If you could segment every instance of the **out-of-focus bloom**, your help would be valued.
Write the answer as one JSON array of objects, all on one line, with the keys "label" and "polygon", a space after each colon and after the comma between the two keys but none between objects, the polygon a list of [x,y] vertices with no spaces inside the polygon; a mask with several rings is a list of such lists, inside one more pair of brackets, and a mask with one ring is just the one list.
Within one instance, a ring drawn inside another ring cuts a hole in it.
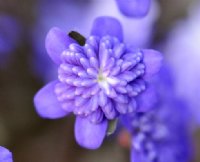
[{"label": "out-of-focus bloom", "polygon": [[166,42],[163,45],[162,49],[167,55],[167,59],[174,73],[175,79],[175,87],[177,95],[185,100],[189,104],[191,112],[190,111],[191,120],[197,120],[200,124],[200,104],[199,100],[200,96],[200,84],[199,86],[200,80],[200,62],[199,64],[200,56],[200,48],[199,44],[200,40],[200,27],[199,29],[200,23],[200,5],[195,5],[196,9],[192,8],[187,20],[179,22],[174,28],[169,35]]},{"label": "out-of-focus bloom", "polygon": [[123,116],[122,121],[129,131],[132,136],[131,141],[131,161],[135,162],[189,162],[192,158],[192,152],[191,135],[192,131],[190,127],[190,119],[188,115],[188,109],[187,105],[183,101],[176,98],[173,94],[173,86],[168,78],[170,78],[169,72],[166,68],[161,71],[162,72],[161,76],[167,75],[167,80],[163,79],[158,81],[157,86],[158,86],[157,93],[158,100],[154,105],[153,109],[149,111],[144,113],[140,113],[130,114]]},{"label": "out-of-focus bloom", "polygon": [[120,11],[125,15],[129,17],[142,17],[146,16],[150,8],[151,0],[116,0],[118,6]]},{"label": "out-of-focus bloom", "polygon": [[[36,109],[40,116],[47,118],[60,118],[72,112],[76,115],[75,132],[75,136],[77,141],[81,146],[92,149],[98,148],[101,144],[108,130],[108,126],[112,120],[115,120],[119,115],[141,111],[151,108],[151,102],[154,102],[153,92],[147,83],[150,77],[159,71],[161,65],[162,57],[159,52],[152,50],[139,50],[123,43],[123,33],[121,25],[118,20],[111,17],[99,17],[94,21],[90,36],[86,40],[80,36],[76,34],[69,33],[69,36],[64,32],[57,28],[52,28],[48,34],[46,40],[46,48],[48,53],[51,58],[58,66],[58,80],[49,83],[36,94],[34,101]],[[148,105],[144,109],[144,104]]]},{"label": "out-of-focus bloom", "polygon": [[132,144],[131,153],[131,161],[134,162],[188,162],[192,159],[191,138],[189,133],[188,124],[183,113],[184,104],[179,101],[173,102],[169,101],[162,107],[156,108],[149,112],[145,113],[138,113],[133,115],[129,115],[128,122],[126,123],[130,123],[129,129],[132,135],[131,146]]},{"label": "out-of-focus bloom", "polygon": [[3,162],[13,162],[12,155],[12,153],[7,149],[1,146],[0,147],[0,161]]},{"label": "out-of-focus bloom", "polygon": [[[149,47],[154,29],[155,22],[156,22],[159,16],[159,4],[155,1],[153,1],[148,15],[145,17],[141,19],[135,19],[126,17],[120,13],[114,0],[93,0],[89,11],[87,14],[87,18],[82,25],[83,25],[83,29],[80,30],[80,33],[82,33],[85,35],[89,35],[88,28],[94,20],[95,18],[103,15],[110,16],[117,18],[121,23],[123,27],[124,31],[124,40],[137,48],[145,48]],[[130,35],[134,35],[131,38]],[[102,13],[102,9],[103,7],[103,11]]]},{"label": "out-of-focus bloom", "polygon": [[4,67],[8,61],[10,57],[11,52],[16,48],[20,41],[19,40],[21,30],[19,24],[13,17],[5,15],[0,15],[0,67]]},{"label": "out-of-focus bloom", "polygon": [[[124,41],[130,43],[137,48],[147,48],[151,42],[151,38],[154,28],[153,26],[159,15],[159,7],[156,2],[152,3],[151,8],[149,14],[145,18],[136,20],[125,17],[120,13],[116,5],[114,0],[91,0],[86,3],[81,1],[75,0],[71,1],[71,0],[65,1],[67,0],[51,1],[52,2],[42,0],[38,6],[37,10],[37,14],[38,19],[32,35],[33,37],[33,46],[35,55],[31,59],[31,65],[34,65],[33,70],[36,76],[43,79],[44,81],[48,81],[55,77],[56,69],[49,58],[46,57],[46,52],[43,43],[45,39],[46,34],[52,26],[57,26],[61,29],[69,32],[72,30],[78,31],[83,35],[87,36],[90,34],[88,30],[95,18],[103,15],[116,17],[122,23],[124,30]],[[55,12],[49,12],[49,10],[53,10]],[[84,13],[80,12],[84,9]],[[131,38],[130,35],[134,35]]]}]

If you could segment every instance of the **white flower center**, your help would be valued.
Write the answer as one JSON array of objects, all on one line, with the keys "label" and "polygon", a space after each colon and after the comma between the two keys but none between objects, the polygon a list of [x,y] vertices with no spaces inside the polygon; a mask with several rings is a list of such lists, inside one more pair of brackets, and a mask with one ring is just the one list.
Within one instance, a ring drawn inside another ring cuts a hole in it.
[{"label": "white flower center", "polygon": [[97,77],[97,81],[100,87],[105,90],[106,94],[109,94],[110,91],[108,77],[103,73],[101,69],[100,69]]}]

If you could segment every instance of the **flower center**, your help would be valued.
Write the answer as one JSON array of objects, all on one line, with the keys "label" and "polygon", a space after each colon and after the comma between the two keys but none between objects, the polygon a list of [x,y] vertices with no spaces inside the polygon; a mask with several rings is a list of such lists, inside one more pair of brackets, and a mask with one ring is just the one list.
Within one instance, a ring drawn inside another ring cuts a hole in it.
[{"label": "flower center", "polygon": [[97,81],[98,85],[108,93],[109,93],[109,84],[108,77],[103,73],[101,69],[100,69],[97,77]]},{"label": "flower center", "polygon": [[[136,108],[135,97],[145,90],[145,82],[142,77],[145,70],[145,66],[143,62],[143,53],[128,46],[118,40],[117,38],[109,36],[99,37],[95,36],[91,36],[86,39],[84,46],[76,43],[70,44],[68,49],[65,50],[61,55],[62,62],[59,67],[58,72],[58,78],[60,82],[56,87],[56,93],[57,97],[62,104],[62,107],[75,107],[73,111],[75,114],[87,116],[90,114],[94,114],[98,109],[97,115],[100,120],[104,117],[103,112],[108,119],[114,119],[119,113],[124,114],[129,112],[133,112]],[[71,33],[72,36],[76,38],[77,42],[79,36],[75,33]]]},{"label": "flower center", "polygon": [[100,68],[99,73],[97,77],[97,82],[99,83],[107,81],[107,77],[103,74],[102,70]]}]

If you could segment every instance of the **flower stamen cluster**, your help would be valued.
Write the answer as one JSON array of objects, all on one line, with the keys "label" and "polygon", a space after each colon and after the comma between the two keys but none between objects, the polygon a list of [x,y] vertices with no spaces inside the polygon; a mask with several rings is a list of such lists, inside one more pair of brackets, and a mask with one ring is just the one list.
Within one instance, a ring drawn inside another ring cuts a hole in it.
[{"label": "flower stamen cluster", "polygon": [[[133,112],[136,108],[136,104],[135,97],[143,91],[145,90],[145,83],[142,77],[145,71],[145,65],[142,63],[143,59],[143,55],[141,51],[136,51],[129,48],[115,37],[105,36],[101,38],[95,36],[91,36],[86,40],[86,44],[83,46],[73,43],[61,54],[62,61],[58,70],[58,78],[60,82],[56,86],[55,90],[58,100],[62,103],[62,107],[68,111],[73,111],[75,115],[86,116],[90,116],[92,122],[97,123],[101,122],[104,117],[111,120],[115,118],[120,114],[124,114],[129,112]],[[72,106],[74,110],[69,110]]]}]

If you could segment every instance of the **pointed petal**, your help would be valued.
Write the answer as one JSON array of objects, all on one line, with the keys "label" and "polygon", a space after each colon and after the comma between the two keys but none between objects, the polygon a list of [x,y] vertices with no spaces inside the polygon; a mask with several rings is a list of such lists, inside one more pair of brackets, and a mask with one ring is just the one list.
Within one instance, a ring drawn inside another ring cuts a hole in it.
[{"label": "pointed petal", "polygon": [[54,27],[48,33],[46,37],[45,44],[45,45],[47,52],[52,60],[57,64],[60,64],[61,62],[60,56],[63,51],[72,43],[75,43],[75,40],[74,40],[67,35],[68,34],[64,32],[59,29],[60,28]]},{"label": "pointed petal", "polygon": [[89,149],[95,149],[99,148],[102,143],[104,138],[106,134],[107,126],[107,120],[105,120],[102,122],[98,124],[94,124],[90,122],[88,118],[84,118],[78,117],[76,118],[75,127],[75,137],[77,142],[82,146]]},{"label": "pointed petal", "polygon": [[162,62],[163,57],[161,53],[157,51],[149,49],[145,49],[147,50],[142,50],[142,51],[144,55],[144,61],[143,61],[145,65],[145,73],[144,77],[147,78],[148,78],[155,74],[159,72],[160,68],[161,68]]},{"label": "pointed petal", "polygon": [[120,11],[125,15],[131,17],[141,17],[146,16],[149,10],[151,2],[151,0],[116,0],[118,6]]},{"label": "pointed petal", "polygon": [[134,98],[130,98],[132,99],[128,99],[130,100],[128,104],[128,113],[131,113],[135,111],[137,107],[137,103],[135,99]]},{"label": "pointed petal", "polygon": [[115,105],[116,110],[121,114],[125,114],[128,113],[128,108],[127,104],[119,103],[116,102]]},{"label": "pointed petal", "polygon": [[0,147],[0,161],[3,162],[13,162],[12,157],[12,153],[7,149],[1,146]]},{"label": "pointed petal", "polygon": [[56,95],[54,91],[55,89],[55,85],[59,82],[55,81],[52,81],[54,82],[51,82],[38,91],[34,98],[34,104],[37,112],[40,116],[44,118],[48,118],[52,119],[59,118],[63,117],[68,114],[68,112],[62,109],[60,102],[57,99]]},{"label": "pointed petal", "polygon": [[102,37],[108,35],[117,37],[121,42],[123,40],[123,36],[122,27],[119,21],[116,19],[112,17],[104,16],[103,16],[101,17],[96,18],[94,22],[93,21],[93,26],[91,32],[92,35],[96,35]]},{"label": "pointed petal", "polygon": [[113,101],[108,100],[107,104],[105,106],[101,107],[102,111],[103,111],[106,118],[110,120],[111,120],[117,117],[118,116],[118,112],[116,111],[112,102]]},{"label": "pointed petal", "polygon": [[98,102],[101,107],[104,107],[106,104],[108,99],[107,98],[107,97],[103,91],[101,90],[99,93],[99,97]]},{"label": "pointed petal", "polygon": [[88,117],[88,119],[89,119],[91,123],[96,124],[98,124],[102,122],[104,115],[101,109],[100,108],[90,114]]}]

